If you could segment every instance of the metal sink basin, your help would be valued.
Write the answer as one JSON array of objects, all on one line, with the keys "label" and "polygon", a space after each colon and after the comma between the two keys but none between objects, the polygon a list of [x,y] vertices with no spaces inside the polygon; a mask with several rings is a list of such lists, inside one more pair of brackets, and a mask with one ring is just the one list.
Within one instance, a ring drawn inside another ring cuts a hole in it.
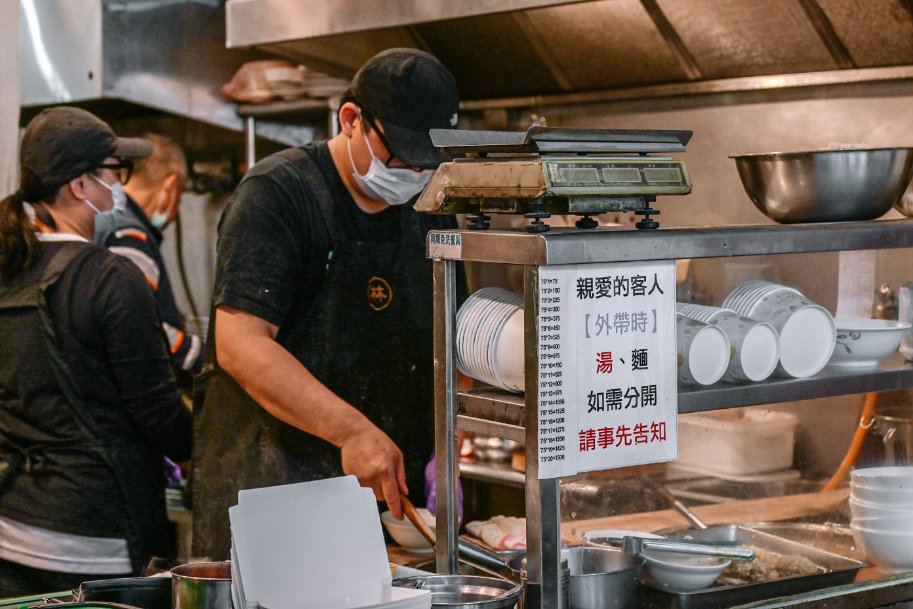
[{"label": "metal sink basin", "polygon": [[688,505],[696,505],[728,502],[736,500],[746,500],[815,492],[822,488],[824,481],[808,480],[801,479],[761,482],[741,482],[727,481],[714,478],[703,478],[684,482],[669,483],[665,484],[673,495],[683,500]]}]

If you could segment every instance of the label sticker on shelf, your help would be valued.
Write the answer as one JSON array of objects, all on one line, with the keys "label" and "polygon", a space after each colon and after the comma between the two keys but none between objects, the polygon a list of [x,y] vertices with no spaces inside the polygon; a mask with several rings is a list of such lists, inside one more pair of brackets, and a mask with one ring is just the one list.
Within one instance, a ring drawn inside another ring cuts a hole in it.
[{"label": "label sticker on shelf", "polygon": [[677,458],[677,410],[675,278],[675,261],[539,266],[538,409],[539,478],[563,477],[587,471],[669,461]]},{"label": "label sticker on shelf", "polygon": [[462,256],[462,249],[461,234],[452,232],[443,232],[431,231],[428,236],[428,254],[430,258],[449,259],[460,259]]}]

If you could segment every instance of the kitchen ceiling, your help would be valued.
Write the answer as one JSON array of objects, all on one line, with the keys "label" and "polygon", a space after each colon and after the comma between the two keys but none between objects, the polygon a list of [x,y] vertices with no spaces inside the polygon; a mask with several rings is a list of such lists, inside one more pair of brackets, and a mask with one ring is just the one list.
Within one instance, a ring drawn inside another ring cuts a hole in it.
[{"label": "kitchen ceiling", "polygon": [[474,100],[612,90],[746,77],[903,66],[913,66],[913,0],[596,0],[571,2],[543,0],[400,0],[394,4],[385,0],[227,0],[227,41],[230,47],[253,46],[316,68],[348,76],[372,54],[395,45],[421,48],[438,56],[456,76],[463,99]]}]

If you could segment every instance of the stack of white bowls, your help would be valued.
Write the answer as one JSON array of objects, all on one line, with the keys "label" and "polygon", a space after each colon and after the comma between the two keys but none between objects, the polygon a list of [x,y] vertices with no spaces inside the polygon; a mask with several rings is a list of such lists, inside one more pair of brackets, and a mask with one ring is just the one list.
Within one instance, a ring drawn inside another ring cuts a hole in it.
[{"label": "stack of white bowls", "polygon": [[849,505],[852,517],[850,525],[856,543],[865,553],[868,559],[883,571],[892,572],[913,571],[913,466],[889,466],[853,470],[851,474]]},{"label": "stack of white bowls", "polygon": [[499,288],[490,287],[478,290],[465,301],[457,313],[456,330],[457,368],[467,376],[510,391],[522,391],[524,387],[524,338],[523,298],[515,293]]},{"label": "stack of white bowls", "polygon": [[773,326],[779,333],[780,356],[777,371],[795,378],[806,378],[818,373],[826,366],[833,353],[836,342],[836,326],[832,315],[824,308],[810,301],[799,290],[771,282],[754,280],[742,284],[733,290],[722,303],[723,308],[731,309],[744,316]]},{"label": "stack of white bowls", "polygon": [[677,313],[706,324],[719,327],[728,337],[730,345],[730,354],[723,378],[739,381],[760,381],[766,379],[775,371],[779,358],[779,338],[776,329],[769,324],[756,321],[724,308],[684,303],[677,303]]}]

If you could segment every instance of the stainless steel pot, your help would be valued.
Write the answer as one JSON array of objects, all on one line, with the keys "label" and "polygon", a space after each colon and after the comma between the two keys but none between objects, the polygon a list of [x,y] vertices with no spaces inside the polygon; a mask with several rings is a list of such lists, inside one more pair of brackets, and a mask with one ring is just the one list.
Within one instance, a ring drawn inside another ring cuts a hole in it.
[{"label": "stainless steel pot", "polygon": [[907,409],[896,409],[875,414],[872,432],[874,436],[880,437],[882,461],[883,465],[913,465],[913,421]]},{"label": "stainless steel pot", "polygon": [[500,578],[460,575],[428,575],[394,579],[393,586],[428,590],[431,594],[432,609],[513,609],[517,603],[523,586]]},{"label": "stainless steel pot", "polygon": [[232,609],[231,600],[231,562],[204,562],[182,565],[171,570],[172,578],[172,609]]},{"label": "stainless steel pot", "polygon": [[619,550],[591,547],[579,547],[562,550],[562,556],[568,559],[570,572],[569,603],[571,609],[636,609],[638,605],[638,591],[645,559],[640,556],[627,554]]},{"label": "stainless steel pot", "polygon": [[81,584],[76,595],[76,601],[99,601],[110,602],[128,605],[144,609],[171,609],[172,597],[172,583],[168,578],[160,577],[131,577],[86,581]]},{"label": "stainless steel pot", "polygon": [[739,175],[750,198],[757,208],[768,217],[780,223],[855,221],[874,219],[884,214],[900,200],[913,175],[913,148],[874,148],[868,149],[825,150],[802,152],[782,152],[734,156]]}]

